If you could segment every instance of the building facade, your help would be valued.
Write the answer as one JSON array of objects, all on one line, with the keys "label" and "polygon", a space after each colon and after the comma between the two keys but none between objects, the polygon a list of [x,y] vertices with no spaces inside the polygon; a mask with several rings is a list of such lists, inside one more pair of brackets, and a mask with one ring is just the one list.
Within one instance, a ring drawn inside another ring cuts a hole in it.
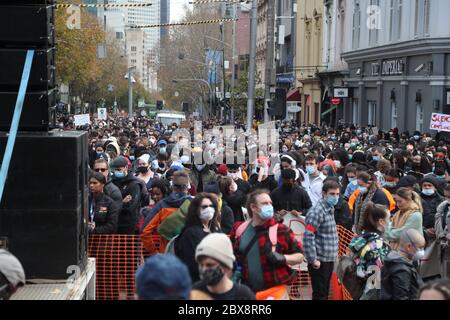
[{"label": "building facade", "polygon": [[128,29],[126,32],[126,54],[128,61],[128,67],[137,67],[133,74],[135,79],[143,83],[144,76],[146,75],[145,70],[145,31],[138,29]]},{"label": "building facade", "polygon": [[324,4],[323,0],[312,0],[308,1],[299,1],[297,7],[298,12],[296,16],[297,32],[296,55],[295,63],[296,85],[300,92],[301,96],[301,104],[302,108],[298,119],[303,123],[313,123],[318,124],[320,121],[321,103],[322,99],[321,94],[321,86],[319,74],[324,69],[322,64],[323,52],[323,16]]},{"label": "building facade", "polygon": [[397,127],[401,131],[430,131],[429,124],[433,112],[450,114],[450,108],[447,93],[450,89],[450,20],[447,15],[450,10],[450,1],[442,0],[391,0],[387,1],[373,0],[347,0],[345,4],[346,16],[351,22],[345,32],[351,35],[351,47],[342,56],[348,64],[348,74],[343,85],[349,89],[349,98],[344,99],[343,116],[345,122],[363,126],[375,126],[382,131]]},{"label": "building facade", "polygon": [[268,0],[258,0],[257,21],[257,35],[256,58],[256,71],[258,76],[258,80],[256,84],[256,88],[264,88],[265,78],[266,61],[267,51],[267,20]]}]

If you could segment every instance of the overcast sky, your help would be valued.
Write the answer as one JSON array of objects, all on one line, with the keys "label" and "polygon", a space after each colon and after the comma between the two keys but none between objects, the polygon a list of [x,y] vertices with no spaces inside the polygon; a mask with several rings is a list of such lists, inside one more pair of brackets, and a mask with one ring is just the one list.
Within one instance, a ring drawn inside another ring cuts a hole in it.
[{"label": "overcast sky", "polygon": [[184,10],[183,8],[186,3],[187,5],[190,0],[170,0],[170,8],[171,6],[170,18],[171,22],[176,22],[183,18],[185,14]]}]

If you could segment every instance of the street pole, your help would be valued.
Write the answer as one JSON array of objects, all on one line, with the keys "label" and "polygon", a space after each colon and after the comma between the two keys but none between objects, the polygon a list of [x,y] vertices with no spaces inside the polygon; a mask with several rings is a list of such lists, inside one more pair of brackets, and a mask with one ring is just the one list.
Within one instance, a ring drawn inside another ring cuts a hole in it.
[{"label": "street pole", "polygon": [[[235,75],[236,77],[235,70],[235,65],[236,45],[236,26],[237,10],[237,6],[235,2],[233,5],[233,13],[234,21],[233,19],[232,39],[232,71],[231,88],[234,89],[235,85]],[[234,122],[234,105],[232,105],[231,108],[230,123]]]},{"label": "street pole", "polygon": [[254,109],[255,103],[255,79],[256,59],[257,25],[257,4],[258,0],[252,0],[251,21],[250,36],[250,53],[249,70],[248,91],[247,114],[247,130],[251,130],[252,126]]},{"label": "street pole", "polygon": [[265,79],[264,112],[264,122],[266,123],[270,121],[267,105],[267,101],[271,100],[271,95],[270,91],[272,83],[272,78],[274,74],[274,54],[275,44],[274,46],[275,36],[275,0],[268,0],[267,21],[267,43],[266,62]]},{"label": "street pole", "polygon": [[129,119],[132,115],[133,94],[132,85],[132,78],[131,74],[132,68],[129,68],[128,71],[128,89],[129,93],[128,98],[128,117]]},{"label": "street pole", "polygon": [[[222,97],[222,101],[226,100],[225,99],[225,51],[224,42],[225,28],[225,24],[223,23],[221,23],[221,31],[222,51],[222,81],[221,85]],[[223,108],[224,107],[220,106],[220,120],[223,121]]]}]

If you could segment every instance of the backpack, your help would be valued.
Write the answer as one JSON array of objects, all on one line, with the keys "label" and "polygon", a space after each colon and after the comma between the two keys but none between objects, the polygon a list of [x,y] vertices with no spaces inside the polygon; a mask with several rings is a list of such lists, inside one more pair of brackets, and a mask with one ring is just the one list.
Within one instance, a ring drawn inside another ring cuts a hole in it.
[{"label": "backpack", "polygon": [[176,239],[180,236],[178,235],[177,235],[171,239],[166,246],[165,253],[165,254],[169,254],[176,255],[175,250],[175,245]]},{"label": "backpack", "polygon": [[354,300],[359,300],[363,294],[366,281],[357,276],[357,268],[355,263],[353,257],[348,255],[345,255],[338,258],[337,269],[336,273],[339,280],[350,294]]}]

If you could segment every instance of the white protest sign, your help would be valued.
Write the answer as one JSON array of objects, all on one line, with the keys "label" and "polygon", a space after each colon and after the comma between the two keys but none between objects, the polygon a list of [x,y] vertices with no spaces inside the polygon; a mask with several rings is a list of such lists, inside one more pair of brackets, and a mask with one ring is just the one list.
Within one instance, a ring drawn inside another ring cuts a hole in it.
[{"label": "white protest sign", "polygon": [[78,126],[82,126],[86,124],[90,124],[90,115],[88,114],[81,114],[79,115],[75,115],[74,117],[75,125]]},{"label": "white protest sign", "polygon": [[98,119],[101,120],[107,120],[107,109],[105,108],[99,108],[97,109]]},{"label": "white protest sign", "polygon": [[450,132],[450,115],[437,113],[432,113],[430,124],[430,129],[433,130],[439,131]]}]

